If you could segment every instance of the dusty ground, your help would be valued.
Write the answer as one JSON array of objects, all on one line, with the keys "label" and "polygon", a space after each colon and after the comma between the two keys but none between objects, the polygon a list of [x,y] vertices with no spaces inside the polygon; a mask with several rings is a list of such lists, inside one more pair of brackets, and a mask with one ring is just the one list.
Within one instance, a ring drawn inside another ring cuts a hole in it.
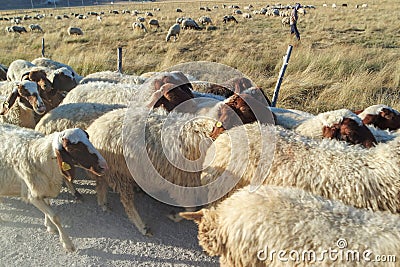
[{"label": "dusty ground", "polygon": [[136,204],[143,219],[151,227],[154,237],[143,237],[130,222],[126,216],[117,194],[109,193],[109,206],[113,211],[104,213],[97,205],[93,181],[83,180],[78,180],[78,189],[84,196],[84,203],[76,203],[71,195],[63,190],[57,199],[52,201],[52,207],[61,218],[62,224],[70,236],[76,248],[76,252],[68,253],[64,251],[57,235],[49,234],[43,225],[44,217],[42,213],[32,205],[27,204],[16,198],[4,198],[0,206],[0,266],[113,266],[217,266],[218,259],[207,256],[198,244],[196,227],[194,223],[187,221],[175,223],[166,218],[166,214],[173,210],[179,211],[180,209],[162,204],[142,193],[136,196]]}]

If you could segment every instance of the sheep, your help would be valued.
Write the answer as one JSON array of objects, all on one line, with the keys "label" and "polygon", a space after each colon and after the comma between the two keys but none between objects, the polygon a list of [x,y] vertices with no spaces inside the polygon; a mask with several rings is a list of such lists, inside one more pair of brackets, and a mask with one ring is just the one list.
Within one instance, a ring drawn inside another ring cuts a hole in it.
[{"label": "sheep", "polygon": [[21,80],[23,75],[28,72],[36,65],[28,61],[20,59],[17,59],[10,64],[8,69],[7,72],[7,80],[10,81],[19,81]]},{"label": "sheep", "polygon": [[[309,266],[316,265],[316,262],[327,266],[352,265],[365,264],[373,259],[371,252],[375,255],[395,255],[400,249],[400,231],[399,216],[383,212],[374,212],[357,209],[337,201],[328,200],[297,188],[270,186],[261,186],[257,191],[251,192],[249,187],[242,189],[215,207],[194,212],[179,213],[182,217],[195,222],[198,226],[198,235],[199,243],[209,256],[220,256],[220,266],[290,266],[294,265]],[[328,256],[329,252],[335,252],[336,257]],[[338,252],[344,256],[338,258]]]},{"label": "sheep", "polygon": [[200,30],[202,29],[194,20],[190,18],[187,18],[182,21],[182,29],[191,29]]},{"label": "sheep", "polygon": [[282,26],[289,26],[290,24],[290,17],[283,17],[281,21]]},{"label": "sheep", "polygon": [[151,27],[155,27],[158,28],[160,27],[159,22],[157,19],[151,19],[148,21],[148,25]]},{"label": "sheep", "polygon": [[26,28],[22,26],[18,26],[14,25],[13,26],[7,27],[7,31],[9,32],[13,32],[21,34],[21,33],[26,32],[27,32]]},{"label": "sheep", "polygon": [[38,24],[30,24],[29,27],[30,31],[34,31],[43,32],[43,31],[42,27]]},{"label": "sheep", "polygon": [[201,92],[214,94],[216,95],[220,95],[226,98],[229,97],[235,93],[241,93],[245,90],[254,86],[252,82],[247,78],[243,77],[234,77],[220,84],[208,83],[203,83],[205,82],[193,84],[195,86],[194,90]]},{"label": "sheep", "polygon": [[364,124],[368,125],[372,125],[380,129],[384,130],[388,129],[389,130],[396,130],[400,128],[400,112],[390,107],[385,105],[380,104],[378,105],[374,105],[367,108],[358,114]]},{"label": "sheep", "polygon": [[137,17],[136,20],[138,22],[143,22],[141,23],[145,22],[145,18],[141,17]]},{"label": "sheep", "polygon": [[238,22],[234,16],[230,15],[225,15],[222,20],[224,22],[222,23],[233,22],[238,23]]},{"label": "sheep", "polygon": [[176,12],[181,13],[183,12],[181,8],[176,8]]},{"label": "sheep", "polygon": [[168,42],[173,35],[174,39],[175,42],[180,33],[180,28],[181,30],[180,24],[176,23],[170,27],[167,34],[166,38],[166,42]]},{"label": "sheep", "polygon": [[82,78],[71,66],[65,64],[48,58],[42,57],[41,58],[37,58],[32,61],[32,64],[36,65],[34,66],[45,67],[54,70],[56,70],[64,67],[68,69],[72,74],[72,76],[78,84]]},{"label": "sheep", "polygon": [[71,27],[68,27],[67,31],[68,35],[83,35],[83,31],[79,28],[78,27],[74,27],[70,26]]},{"label": "sheep", "polygon": [[71,179],[75,176],[75,166],[83,168],[98,176],[102,175],[107,168],[107,163],[90,142],[86,133],[80,129],[70,129],[46,136],[31,130],[8,124],[0,124],[0,138],[8,141],[3,143],[0,163],[1,177],[0,196],[19,196],[25,199],[39,209],[45,214],[45,225],[50,233],[58,231],[62,245],[68,251],[74,251],[74,246],[69,237],[61,225],[59,217],[55,213],[50,207],[48,198],[52,198],[57,197],[60,191],[64,177]]},{"label": "sheep", "polygon": [[70,91],[77,86],[78,83],[74,76],[73,72],[71,72],[68,68],[64,67],[62,67],[55,70],[49,70],[50,74],[49,75],[49,79],[53,86],[53,88],[60,92],[68,92]]},{"label": "sheep", "polygon": [[[117,104],[128,105],[130,100],[136,95],[138,91],[138,87],[131,84],[117,84],[106,82],[89,82],[91,83],[81,84],[76,87],[67,94],[60,105],[63,105],[71,103],[90,103],[113,104]],[[144,93],[137,97],[147,98],[148,94]]]},{"label": "sheep", "polygon": [[[297,187],[327,198],[343,201],[346,205],[374,210],[387,210],[394,213],[400,211],[400,200],[397,196],[400,192],[400,169],[397,156],[398,144],[398,137],[389,143],[381,143],[367,150],[359,146],[350,146],[344,143],[325,139],[319,140],[311,139],[277,126],[261,125],[254,123],[235,127],[219,135],[213,143],[213,150],[208,150],[204,161],[209,162],[213,159],[212,164],[203,167],[202,184],[207,184],[223,174],[222,177],[228,173],[240,179],[235,188],[239,188],[249,185],[267,184]],[[217,179],[217,183],[220,188],[210,192],[210,199],[214,199],[228,188],[218,183],[222,179]],[[248,163],[245,167],[228,165],[230,160],[235,163],[240,162]],[[233,139],[238,140],[232,148]],[[240,150],[239,154],[234,152],[236,148]],[[249,152],[248,147],[253,148]]]},{"label": "sheep", "polygon": [[251,19],[252,17],[253,16],[249,13],[244,13],[243,12],[242,17],[246,19]]},{"label": "sheep", "polygon": [[203,25],[207,24],[206,25],[212,24],[212,21],[210,17],[206,16],[202,16],[198,19],[199,23],[201,23]]},{"label": "sheep", "polygon": [[79,83],[80,84],[85,84],[87,83],[100,81],[112,83],[116,83],[131,84],[138,85],[143,84],[146,80],[147,79],[140,76],[123,74],[118,72],[112,71],[103,71],[101,72],[92,73],[84,77]]},{"label": "sheep", "polygon": [[22,127],[30,128],[34,128],[36,123],[34,115],[36,114],[41,115],[45,113],[46,109],[45,103],[40,96],[38,91],[37,84],[34,82],[24,80],[20,82],[10,82],[2,87],[6,87],[6,91],[2,88],[3,93],[5,93],[9,96],[7,98],[2,104],[0,112],[0,117],[2,122],[10,123],[18,125]]},{"label": "sheep", "polygon": [[[87,129],[96,147],[109,163],[110,168],[104,179],[112,189],[120,194],[121,201],[128,216],[142,234],[148,234],[148,229],[143,223],[134,207],[132,185],[137,182],[146,192],[164,190],[169,186],[161,181],[148,180],[149,177],[156,177],[160,175],[170,182],[183,187],[200,186],[200,171],[185,171],[185,167],[181,168],[171,163],[163,151],[160,137],[167,142],[170,149],[168,155],[175,158],[184,153],[184,157],[189,161],[187,168],[195,169],[201,166],[201,157],[205,147],[211,143],[208,135],[215,121],[210,119],[195,119],[196,115],[173,112],[168,115],[162,110],[156,109],[151,112],[145,108],[138,108],[134,109],[119,109],[107,113],[93,122]],[[180,193],[184,188],[170,193],[170,200],[183,206],[191,206],[196,199],[195,194],[188,198]],[[107,187],[102,181],[97,181],[96,188],[99,206],[105,207]],[[141,142],[146,122],[146,134],[147,152],[143,150]],[[171,218],[178,220],[175,215],[171,214]],[[185,162],[176,162],[176,164],[185,164]],[[113,129],[111,134],[106,129]],[[148,157],[151,163],[145,161]],[[153,164],[152,168],[147,164]],[[129,170],[134,171],[132,175]],[[136,167],[131,168],[132,164]]]},{"label": "sheep", "polygon": [[143,30],[146,34],[147,30],[145,26],[142,22],[133,22],[132,25],[133,30],[139,29],[137,30]]},{"label": "sheep", "polygon": [[345,109],[340,109],[319,114],[302,122],[295,129],[296,132],[302,135],[314,138],[330,138],[345,141],[351,144],[360,144],[367,148],[374,146],[377,142],[370,130],[366,127],[358,116],[349,110]]}]

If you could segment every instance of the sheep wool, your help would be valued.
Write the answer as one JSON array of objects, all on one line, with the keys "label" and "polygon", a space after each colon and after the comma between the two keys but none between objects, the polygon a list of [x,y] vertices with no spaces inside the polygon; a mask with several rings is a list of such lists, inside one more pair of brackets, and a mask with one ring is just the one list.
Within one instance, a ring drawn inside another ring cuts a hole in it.
[{"label": "sheep wool", "polygon": [[[202,184],[207,184],[212,181],[221,183],[220,190],[226,190],[223,184],[225,176],[229,174],[239,180],[235,190],[250,184],[254,186],[265,184],[284,186],[293,186],[330,199],[339,200],[351,206],[373,210],[387,210],[393,213],[400,211],[400,200],[398,196],[400,191],[400,168],[398,154],[400,139],[396,138],[392,141],[385,143],[381,143],[371,149],[364,149],[359,146],[351,146],[344,143],[325,139],[311,139],[276,126],[259,125],[255,123],[236,127],[222,133],[215,141],[213,148],[208,150],[204,162],[212,162],[208,166],[204,165],[202,176]],[[210,192],[211,196],[221,192]],[[233,142],[233,137],[241,142]],[[242,166],[238,166],[240,161]]]},{"label": "sheep wool", "polygon": [[[244,188],[237,192],[214,208],[206,209],[193,213],[180,213],[183,217],[193,220],[198,224],[198,233],[199,243],[210,256],[220,256],[220,266],[233,266],[237,267],[254,266],[313,266],[321,264],[325,266],[357,266],[371,264],[377,255],[396,255],[400,250],[400,229],[399,216],[385,212],[372,212],[345,205],[338,201],[328,200],[297,188],[270,186],[263,185],[256,192],[251,192],[249,187]],[[388,266],[396,266],[396,262],[387,262]],[[331,254],[327,251],[337,252]]]}]

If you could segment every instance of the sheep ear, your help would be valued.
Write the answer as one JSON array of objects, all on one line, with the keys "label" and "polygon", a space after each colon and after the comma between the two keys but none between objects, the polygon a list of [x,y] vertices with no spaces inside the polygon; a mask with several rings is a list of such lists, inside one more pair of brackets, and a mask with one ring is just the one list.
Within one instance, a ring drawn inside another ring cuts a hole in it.
[{"label": "sheep ear", "polygon": [[192,220],[196,222],[197,223],[199,223],[204,215],[204,213],[203,209],[196,212],[180,212],[179,215],[184,218],[188,220]]},{"label": "sheep ear", "polygon": [[2,104],[2,106],[0,111],[0,115],[5,115],[14,104],[16,100],[20,95],[17,88],[15,89],[14,89],[7,99]]},{"label": "sheep ear", "polygon": [[71,156],[63,149],[59,150],[60,149],[56,149],[55,151],[58,165],[61,172],[66,178],[71,183],[75,176],[75,168],[73,164]]}]

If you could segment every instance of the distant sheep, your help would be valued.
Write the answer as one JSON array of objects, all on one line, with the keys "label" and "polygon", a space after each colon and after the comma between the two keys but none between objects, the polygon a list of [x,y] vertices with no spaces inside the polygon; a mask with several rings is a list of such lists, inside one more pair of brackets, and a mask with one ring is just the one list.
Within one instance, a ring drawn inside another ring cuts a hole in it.
[{"label": "distant sheep", "polygon": [[175,42],[180,33],[180,28],[181,30],[180,24],[176,23],[170,27],[167,34],[166,38],[166,42],[168,42],[173,35],[174,39]]},{"label": "distant sheep", "polygon": [[190,29],[201,30],[201,28],[193,19],[187,18],[182,21],[182,29]]},{"label": "distant sheep", "polygon": [[83,31],[80,28],[76,27],[70,27],[67,29],[68,35],[83,35]]},{"label": "distant sheep", "polygon": [[222,23],[233,22],[238,23],[238,22],[234,16],[230,15],[225,15],[222,20],[224,22]]},{"label": "distant sheep", "polygon": [[157,19],[151,19],[148,21],[148,25],[151,27],[155,27],[158,28],[160,27],[159,22]]},{"label": "distant sheep", "polygon": [[206,16],[202,16],[198,19],[199,23],[201,23],[203,25],[207,25],[212,24],[212,19],[210,17]]},{"label": "distant sheep", "polygon": [[22,33],[27,32],[26,28],[22,26],[18,26],[14,25],[9,27],[8,27],[5,29],[9,32]]},{"label": "distant sheep", "polygon": [[[198,235],[199,243],[210,256],[220,256],[219,262],[221,266],[294,266],[301,262],[301,266],[312,266],[317,262],[324,266],[339,266],[358,265],[359,261],[350,262],[351,256],[347,252],[357,252],[362,264],[367,265],[368,259],[360,257],[362,253],[369,251],[376,255],[396,255],[400,246],[400,225],[398,215],[381,212],[373,212],[354,208],[337,201],[328,200],[305,191],[289,187],[262,186],[252,193],[249,187],[242,189],[215,207],[194,212],[179,213],[182,217],[195,222],[198,226]],[[333,248],[349,257],[322,257],[328,255],[327,248]]]},{"label": "distant sheep", "polygon": [[49,232],[58,232],[60,240],[64,248],[68,251],[73,251],[75,248],[68,235],[64,230],[57,215],[50,207],[48,198],[54,198],[58,196],[60,192],[64,177],[72,178],[75,174],[75,167],[81,167],[88,170],[98,176],[102,175],[107,168],[107,164],[103,158],[90,142],[86,133],[80,129],[70,129],[50,135],[46,136],[35,131],[8,124],[2,124],[0,127],[0,138],[8,141],[3,143],[0,155],[0,169],[2,170],[0,192],[0,196],[18,196],[26,200],[32,204],[45,214],[45,225]]},{"label": "distant sheep", "polygon": [[30,31],[34,31],[43,32],[43,31],[42,27],[38,24],[30,24],[29,27]]},{"label": "distant sheep", "polygon": [[143,30],[146,34],[147,30],[145,26],[142,22],[133,22],[132,25],[133,30]]}]

